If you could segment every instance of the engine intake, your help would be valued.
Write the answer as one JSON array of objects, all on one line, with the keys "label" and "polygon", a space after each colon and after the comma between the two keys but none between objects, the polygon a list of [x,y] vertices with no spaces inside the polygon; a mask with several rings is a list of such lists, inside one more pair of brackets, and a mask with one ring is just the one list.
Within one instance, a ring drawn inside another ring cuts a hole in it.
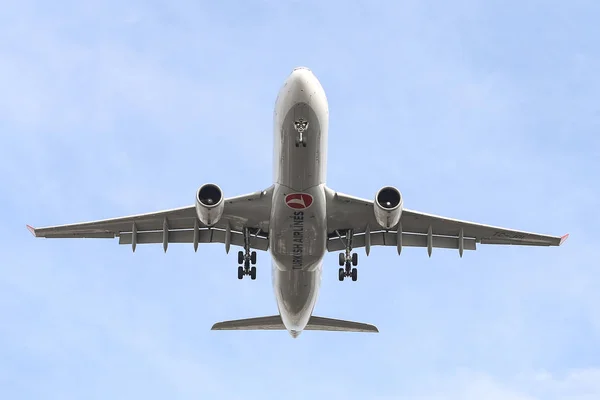
[{"label": "engine intake", "polygon": [[223,213],[224,207],[224,199],[222,191],[216,184],[204,184],[198,190],[196,196],[196,209],[199,220],[206,226],[213,226],[219,221]]},{"label": "engine intake", "polygon": [[384,187],[378,191],[375,197],[374,210],[375,217],[378,223],[384,228],[389,229],[397,225],[401,216],[403,203],[401,194],[398,189],[391,187]]}]

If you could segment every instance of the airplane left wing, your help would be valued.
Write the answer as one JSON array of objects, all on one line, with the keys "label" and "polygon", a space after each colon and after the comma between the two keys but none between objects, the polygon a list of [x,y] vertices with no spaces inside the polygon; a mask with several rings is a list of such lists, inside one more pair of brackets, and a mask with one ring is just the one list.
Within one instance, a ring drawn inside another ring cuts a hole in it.
[{"label": "airplane left wing", "polygon": [[427,247],[430,255],[433,247],[456,249],[462,254],[463,250],[476,250],[476,244],[494,244],[540,246],[559,246],[567,239],[568,235],[560,237],[503,228],[438,216],[403,208],[399,223],[390,229],[381,228],[374,215],[374,202],[336,192],[328,189],[327,195],[328,211],[328,251],[338,251],[346,249],[346,233],[352,230],[351,241],[352,248],[365,247],[368,254],[371,245],[396,246],[399,254],[403,246],[416,247]]},{"label": "airplane left wing", "polygon": [[224,199],[224,207],[222,216],[214,226],[209,228],[201,223],[198,218],[195,205],[162,211],[80,223],[39,228],[27,227],[34,236],[48,238],[119,238],[119,244],[130,244],[135,252],[136,244],[162,243],[166,252],[169,243],[193,243],[196,250],[199,243],[224,243],[228,252],[229,245],[244,246],[244,229],[248,228],[250,248],[257,250],[268,250],[268,229],[270,217],[272,187],[264,191]]}]

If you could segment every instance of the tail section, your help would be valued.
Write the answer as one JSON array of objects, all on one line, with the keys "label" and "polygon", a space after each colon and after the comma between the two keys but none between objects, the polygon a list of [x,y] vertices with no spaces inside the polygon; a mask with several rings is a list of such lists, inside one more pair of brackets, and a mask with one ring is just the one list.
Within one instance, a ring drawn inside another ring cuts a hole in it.
[{"label": "tail section", "polygon": [[[213,325],[212,330],[286,330],[286,329],[279,314],[273,316],[261,317],[228,321],[220,322]],[[312,316],[304,330],[331,331],[354,332],[360,332],[379,333],[378,329],[374,325],[363,323],[328,318]]]}]

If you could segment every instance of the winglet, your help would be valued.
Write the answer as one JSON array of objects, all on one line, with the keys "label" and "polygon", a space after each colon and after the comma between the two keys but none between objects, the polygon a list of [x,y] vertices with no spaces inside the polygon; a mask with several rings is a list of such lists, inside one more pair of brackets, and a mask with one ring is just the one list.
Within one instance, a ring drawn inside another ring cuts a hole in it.
[{"label": "winglet", "polygon": [[567,235],[562,236],[560,240],[559,246],[563,244],[568,238],[569,236],[569,234],[565,234]]},{"label": "winglet", "polygon": [[35,238],[35,235],[36,237],[35,228],[31,227],[33,226],[27,225],[26,226],[27,228]]}]

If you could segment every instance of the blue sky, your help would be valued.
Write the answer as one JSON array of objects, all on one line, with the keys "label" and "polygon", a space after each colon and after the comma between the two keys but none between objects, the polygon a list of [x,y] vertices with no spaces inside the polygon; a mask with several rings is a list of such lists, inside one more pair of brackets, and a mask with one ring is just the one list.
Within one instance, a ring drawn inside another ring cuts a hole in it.
[{"label": "blue sky", "polygon": [[[303,398],[520,400],[597,399],[600,395],[600,270],[597,252],[600,198],[600,109],[598,105],[600,57],[598,47],[600,6],[592,1],[323,2],[301,1],[54,2],[22,1],[4,5],[0,20],[0,193],[2,258],[0,280],[0,398],[15,399]],[[317,315],[375,323],[382,333],[371,335],[306,332],[293,341],[286,332],[210,332],[215,321],[274,314],[276,307],[271,286],[268,255],[259,254],[259,279],[237,281],[235,254],[226,255],[222,245],[206,245],[194,253],[192,246],[140,246],[136,253],[112,240],[35,240],[25,228],[112,217],[192,204],[197,187],[206,182],[218,182],[228,197],[268,187],[272,176],[272,109],[279,86],[296,65],[310,66],[325,88],[330,104],[329,187],[370,199],[382,185],[395,184],[403,193],[406,207],[445,216],[570,237],[562,248],[482,247],[460,259],[455,251],[406,249],[399,258],[393,248],[374,248],[369,258],[362,257],[359,283],[337,282],[337,254],[328,254]]]}]

